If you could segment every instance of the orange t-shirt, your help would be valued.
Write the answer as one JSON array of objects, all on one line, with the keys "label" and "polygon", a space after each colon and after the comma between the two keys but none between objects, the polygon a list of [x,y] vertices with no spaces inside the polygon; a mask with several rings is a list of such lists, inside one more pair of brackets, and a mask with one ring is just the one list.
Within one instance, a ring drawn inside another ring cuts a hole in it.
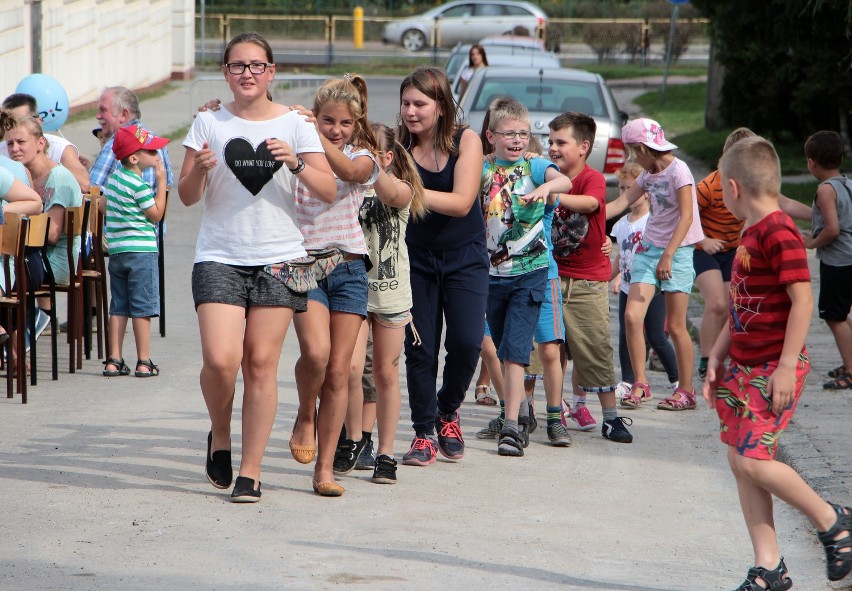
[{"label": "orange t-shirt", "polygon": [[[744,222],[735,217],[724,204],[722,193],[721,175],[718,170],[711,173],[697,184],[696,190],[699,213],[702,228],[706,237],[723,241],[724,245],[722,252],[736,249],[739,244]],[[700,243],[695,246],[701,249]]]}]

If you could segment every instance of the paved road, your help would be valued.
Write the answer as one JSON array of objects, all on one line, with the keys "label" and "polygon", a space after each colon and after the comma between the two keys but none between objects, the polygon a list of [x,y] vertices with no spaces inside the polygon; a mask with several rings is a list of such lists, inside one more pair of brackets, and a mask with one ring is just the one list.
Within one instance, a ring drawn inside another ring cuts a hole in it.
[{"label": "paved road", "polygon": [[[251,506],[233,506],[203,476],[205,436],[209,426],[198,385],[199,339],[188,285],[200,210],[171,201],[167,239],[168,338],[153,338],[152,355],[164,373],[156,379],[102,378],[98,361],[86,361],[82,372],[31,389],[29,405],[4,399],[0,480],[5,538],[0,548],[0,589],[326,589],[330,588],[411,589],[544,589],[630,591],[730,589],[741,580],[752,556],[733,485],[716,432],[715,414],[704,408],[682,414],[643,409],[632,413],[634,444],[616,445],[593,433],[574,433],[574,445],[566,450],[549,447],[540,428],[523,459],[498,458],[494,444],[471,437],[495,412],[467,402],[462,406],[461,420],[468,437],[468,453],[462,462],[439,461],[429,468],[400,467],[397,486],[376,486],[358,471],[340,480],[348,492],[339,499],[320,498],[310,491],[311,468],[294,463],[286,447],[297,403],[292,370],[298,351],[293,331],[288,335],[279,369],[280,405],[264,468],[262,503]],[[777,520],[786,561],[799,590],[826,590],[823,560],[811,529],[798,515],[779,503]],[[189,124],[190,85],[178,84],[167,96],[143,103],[143,120],[160,134]],[[838,419],[812,431],[846,435],[843,405],[850,402],[849,394],[829,395],[810,389],[802,417],[817,407]],[[837,361],[817,322],[811,340],[816,374]],[[91,154],[91,122],[68,126],[65,134]],[[404,453],[411,437],[405,400],[395,453]],[[374,103],[397,82],[370,81]],[[287,102],[308,102],[310,91],[295,90],[280,98]],[[239,395],[234,420],[234,450],[239,455]],[[395,113],[390,107],[370,107],[375,117],[386,120]],[[663,374],[650,374],[655,393],[664,393]],[[183,152],[176,141],[170,150],[178,170]],[[848,439],[834,441],[848,457]],[[812,461],[828,461],[821,448]],[[813,440],[792,442],[809,450]],[[392,93],[381,104],[396,102]]]}]

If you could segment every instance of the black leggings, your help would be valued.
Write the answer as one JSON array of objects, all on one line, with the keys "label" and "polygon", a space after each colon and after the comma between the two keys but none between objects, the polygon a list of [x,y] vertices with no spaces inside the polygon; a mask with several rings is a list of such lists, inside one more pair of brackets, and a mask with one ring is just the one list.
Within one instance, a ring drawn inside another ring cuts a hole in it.
[{"label": "black leggings", "polygon": [[[646,338],[660,359],[666,371],[669,381],[673,383],[679,380],[675,352],[665,333],[665,326],[666,312],[664,296],[662,292],[658,292],[652,299],[648,308],[644,321],[645,334]],[[625,321],[624,317],[627,299],[627,294],[620,290],[619,295],[619,357],[621,365],[622,380],[629,383],[634,383],[635,376],[628,352]]]}]

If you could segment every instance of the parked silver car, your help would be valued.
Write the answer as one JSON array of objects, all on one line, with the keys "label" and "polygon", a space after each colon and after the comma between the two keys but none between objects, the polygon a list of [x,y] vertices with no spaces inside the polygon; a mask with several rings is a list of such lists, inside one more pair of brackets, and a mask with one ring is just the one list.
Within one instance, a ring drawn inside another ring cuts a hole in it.
[{"label": "parked silver car", "polygon": [[[534,52],[512,53],[504,53],[500,51],[493,51],[488,54],[488,60],[489,66],[494,67],[496,66],[523,69],[556,69],[560,68],[560,62],[556,55],[550,52]],[[465,70],[466,66],[463,66],[450,81],[454,98],[458,99],[467,89],[462,87],[461,81],[462,75]],[[489,47],[487,51],[493,48]]]},{"label": "parked silver car", "polygon": [[473,43],[484,37],[491,35],[499,35],[519,27],[525,28],[531,36],[535,36],[537,29],[546,26],[547,16],[539,7],[527,2],[508,0],[459,0],[441,5],[416,16],[389,23],[384,28],[382,39],[384,43],[399,44],[411,51],[419,51],[431,45],[434,26],[437,18],[439,34],[438,44],[443,47],[451,47],[458,43]]},{"label": "parked silver car", "polygon": [[[541,142],[543,149],[547,150],[549,143],[549,123],[556,116],[567,111],[580,111],[593,117],[597,125],[597,132],[593,148],[588,159],[589,165],[605,174],[608,187],[617,187],[618,182],[615,173],[625,164],[626,150],[621,138],[621,128],[627,118],[627,114],[619,110],[603,78],[599,75],[579,70],[563,68],[555,69],[506,68],[490,66],[476,69],[460,102],[466,121],[475,132],[480,133],[485,114],[491,101],[498,97],[509,96],[523,103],[529,109],[532,134]],[[618,190],[613,188],[608,194]]]}]

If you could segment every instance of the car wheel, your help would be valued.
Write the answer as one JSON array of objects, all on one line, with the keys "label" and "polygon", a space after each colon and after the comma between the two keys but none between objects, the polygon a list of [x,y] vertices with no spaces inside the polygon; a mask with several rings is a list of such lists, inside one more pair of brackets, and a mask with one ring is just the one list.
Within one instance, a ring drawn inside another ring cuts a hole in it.
[{"label": "car wheel", "polygon": [[409,29],[402,34],[401,41],[402,46],[408,50],[414,52],[422,50],[426,45],[427,41],[425,35],[421,31],[414,29]]}]

